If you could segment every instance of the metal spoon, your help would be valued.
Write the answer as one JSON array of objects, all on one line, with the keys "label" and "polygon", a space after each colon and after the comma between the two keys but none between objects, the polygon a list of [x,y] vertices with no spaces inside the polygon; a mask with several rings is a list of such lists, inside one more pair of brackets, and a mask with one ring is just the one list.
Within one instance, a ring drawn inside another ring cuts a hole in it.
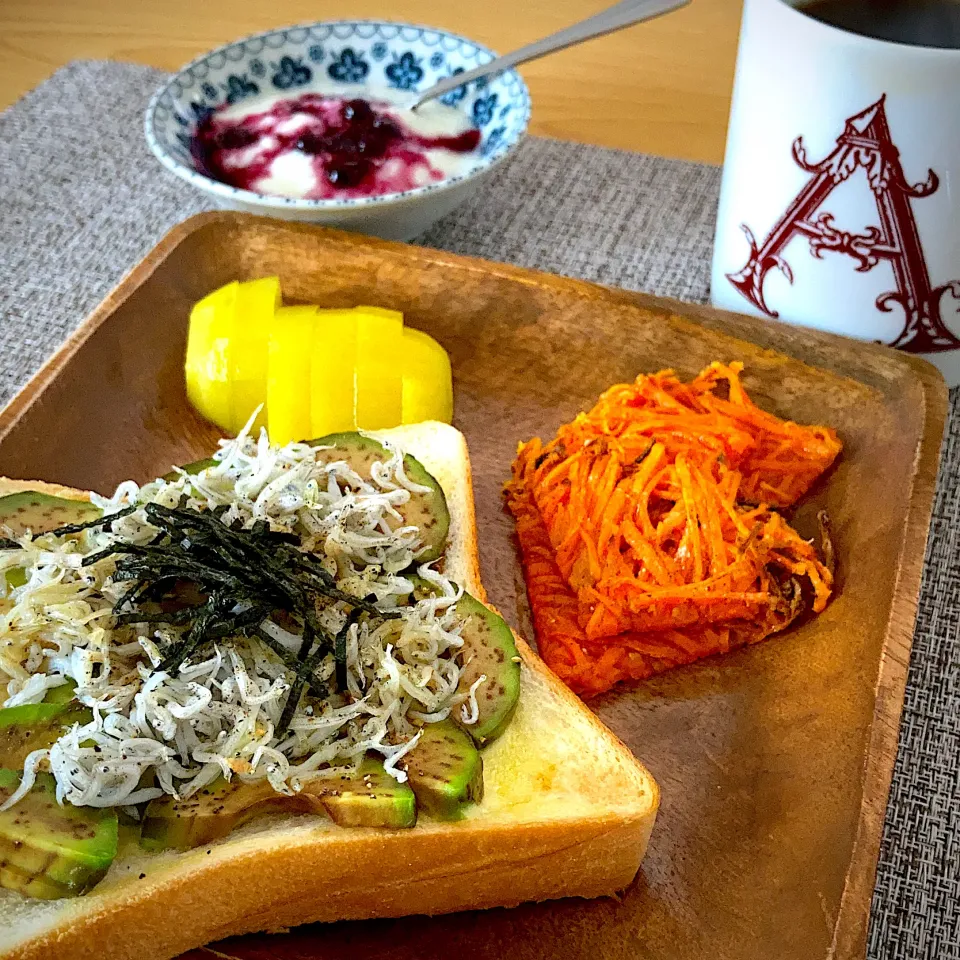
[{"label": "metal spoon", "polygon": [[497,74],[515,66],[583,42],[667,13],[686,5],[691,0],[622,0],[610,8],[539,40],[469,71],[456,74],[439,82],[422,93],[407,109],[415,109],[425,103],[480,77]]}]

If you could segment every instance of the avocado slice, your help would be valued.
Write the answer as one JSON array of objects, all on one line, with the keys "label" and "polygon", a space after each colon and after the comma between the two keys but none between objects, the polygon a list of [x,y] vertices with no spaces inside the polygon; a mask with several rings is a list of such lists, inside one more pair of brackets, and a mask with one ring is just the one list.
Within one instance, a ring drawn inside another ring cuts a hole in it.
[{"label": "avocado slice", "polygon": [[[118,808],[118,846],[120,850],[132,849],[139,844],[141,833],[141,823],[132,815]],[[150,785],[145,782],[149,776],[143,778],[143,785]]]},{"label": "avocado slice", "polygon": [[236,778],[229,781],[219,778],[188,798],[179,800],[171,796],[165,796],[151,801],[145,809],[141,826],[141,844],[145,849],[156,850],[173,848],[188,849],[205,844],[225,836],[260,812],[282,800],[294,800],[278,794],[266,780],[244,782]]},{"label": "avocado slice", "polygon": [[[56,798],[56,782],[51,774],[38,772],[34,788],[11,809],[0,812],[0,885],[34,897],[53,899],[77,896],[89,890],[105,875],[117,853],[118,841],[118,819],[114,810],[58,805]],[[0,803],[4,802],[19,786],[20,772],[0,768]]]},{"label": "avocado slice", "polygon": [[74,681],[68,679],[67,682],[55,687],[48,689],[43,699],[43,704],[65,704],[69,703],[75,699],[76,685]]},{"label": "avocado slice", "polygon": [[185,800],[163,797],[148,803],[141,826],[141,845],[148,849],[189,849],[226,836],[233,830],[263,811],[326,813],[337,825],[395,828],[412,827],[416,821],[416,799],[409,785],[399,783],[385,772],[382,763],[372,758],[365,758],[358,770],[339,776],[315,777],[303,783],[302,790],[291,796],[278,794],[266,780],[250,782],[218,780]]},{"label": "avocado slice", "polygon": [[401,575],[412,584],[412,589],[410,593],[403,595],[408,603],[412,605],[422,600],[435,597],[439,595],[439,591],[437,587],[427,579],[416,574],[405,573]]},{"label": "avocado slice", "polygon": [[[417,459],[408,454],[404,458],[404,468],[407,475],[413,482],[431,488],[427,493],[412,493],[409,501],[396,509],[403,518],[402,525],[419,527],[423,547],[416,557],[418,564],[438,559],[443,554],[449,530],[450,517],[444,493],[438,482]],[[370,480],[372,463],[387,460],[389,455],[385,447],[375,439],[356,432],[342,432],[307,441],[310,446],[329,446],[334,449],[322,452],[325,460],[345,460],[351,468],[366,480]]]},{"label": "avocado slice", "polygon": [[[463,726],[481,746],[500,736],[512,717],[519,699],[521,666],[513,632],[499,615],[471,595],[464,593],[456,606],[457,615],[462,622],[461,675],[458,692],[465,695],[480,675],[487,678],[477,689],[478,718],[476,723]],[[418,575],[406,575],[414,587],[408,599],[412,603],[438,594],[434,585]]]},{"label": "avocado slice", "polygon": [[[215,466],[217,462],[214,458],[210,457],[188,463],[181,466],[180,469],[189,475],[195,475],[210,467]],[[170,471],[160,478],[171,483],[179,478],[180,473],[176,471]]]},{"label": "avocado slice", "polygon": [[419,809],[439,819],[448,820],[462,819],[465,805],[481,800],[483,795],[482,757],[470,736],[452,721],[446,720],[424,726],[417,744],[405,758],[405,767],[410,785],[416,797]]},{"label": "avocado slice", "polygon": [[[357,772],[322,780],[322,803],[331,819],[340,826],[403,828],[413,827],[417,819],[416,797],[408,784],[400,783],[386,772],[381,762],[368,756],[361,764]],[[304,790],[314,789],[311,785],[306,784]]]},{"label": "avocado slice", "polygon": [[461,649],[462,667],[458,691],[465,694],[482,674],[487,678],[477,689],[478,718],[476,723],[464,726],[480,745],[493,740],[506,728],[516,708],[520,692],[520,663],[513,633],[501,617],[471,595],[465,593],[457,603],[456,611],[463,624],[461,635],[464,643]]},{"label": "avocado slice", "polygon": [[[461,674],[458,692],[466,695],[474,682],[484,675],[487,679],[477,688],[478,717],[476,723],[463,726],[481,746],[501,735],[513,716],[520,694],[520,660],[512,631],[499,615],[471,595],[464,593],[457,603],[456,612],[462,623]],[[414,584],[408,600],[412,603],[438,595],[435,586],[419,575],[405,575]]]},{"label": "avocado slice", "polygon": [[31,726],[48,723],[63,713],[66,708],[62,703],[45,703],[28,704],[0,709],[0,731],[16,727]]},{"label": "avocado slice", "polygon": [[[83,522],[101,514],[100,509],[88,501],[71,500],[35,491],[23,491],[0,497],[0,525],[7,525],[15,536],[21,536],[29,530],[35,535],[71,523]],[[25,568],[10,568],[5,571],[5,578],[8,589],[22,586],[28,581]]]},{"label": "avocado slice", "polygon": [[24,491],[0,497],[0,525],[4,524],[9,527],[15,536],[21,536],[29,530],[35,534],[52,530],[64,525],[91,520],[102,513],[101,509],[88,501],[67,499],[36,491]]},{"label": "avocado slice", "polygon": [[[92,720],[92,711],[77,702],[52,702],[48,700],[38,704],[30,704],[0,709],[0,767],[21,770],[28,755],[35,750],[48,748],[68,729],[76,723],[85,724]],[[67,688],[72,694],[72,685],[67,684],[57,690]]]}]

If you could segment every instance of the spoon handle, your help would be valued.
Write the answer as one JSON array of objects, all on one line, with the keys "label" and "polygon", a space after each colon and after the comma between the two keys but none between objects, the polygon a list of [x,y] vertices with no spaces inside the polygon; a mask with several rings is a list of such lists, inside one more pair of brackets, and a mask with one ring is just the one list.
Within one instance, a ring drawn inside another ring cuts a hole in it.
[{"label": "spoon handle", "polygon": [[622,0],[617,4],[557,32],[471,70],[444,79],[420,95],[409,109],[415,109],[422,104],[480,77],[497,74],[518,65],[597,37],[667,13],[687,4],[691,0]]}]

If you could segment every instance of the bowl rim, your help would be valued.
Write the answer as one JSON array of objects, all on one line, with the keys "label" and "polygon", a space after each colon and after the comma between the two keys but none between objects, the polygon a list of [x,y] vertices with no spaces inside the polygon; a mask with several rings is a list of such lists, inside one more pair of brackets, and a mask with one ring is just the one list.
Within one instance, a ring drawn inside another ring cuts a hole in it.
[{"label": "bowl rim", "polygon": [[236,46],[296,30],[326,27],[366,25],[378,27],[384,26],[426,31],[468,44],[494,59],[498,55],[479,42],[439,27],[391,20],[358,18],[303,22],[247,35],[214,48],[196,57],[175,71],[152,95],[144,116],[144,135],[152,153],[166,169],[198,188],[232,201],[263,206],[272,209],[295,211],[335,211],[372,207],[415,200],[426,195],[446,190],[483,175],[496,167],[515,151],[527,133],[531,112],[531,101],[528,86],[514,67],[498,75],[513,75],[518,83],[522,97],[522,123],[513,140],[494,157],[480,157],[480,162],[471,171],[410,189],[367,197],[336,199],[314,199],[273,196],[231,186],[189,167],[170,153],[159,141],[154,131],[156,113],[161,99],[182,76],[214,56]]}]

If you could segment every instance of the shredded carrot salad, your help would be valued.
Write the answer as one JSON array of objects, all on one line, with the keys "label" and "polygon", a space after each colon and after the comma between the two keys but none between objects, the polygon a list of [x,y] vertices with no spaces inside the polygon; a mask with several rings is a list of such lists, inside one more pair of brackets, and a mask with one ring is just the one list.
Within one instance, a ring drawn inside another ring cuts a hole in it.
[{"label": "shredded carrot salad", "polygon": [[520,445],[505,495],[516,520],[540,655],[579,694],[594,695],[625,679],[642,679],[684,663],[760,640],[783,629],[808,608],[820,613],[830,598],[834,577],[827,561],[776,512],[797,502],[839,454],[842,445],[832,429],[787,422],[756,407],[740,383],[741,364],[713,364],[687,385],[668,370],[608,389],[591,410],[561,427],[550,444],[535,439]]}]

